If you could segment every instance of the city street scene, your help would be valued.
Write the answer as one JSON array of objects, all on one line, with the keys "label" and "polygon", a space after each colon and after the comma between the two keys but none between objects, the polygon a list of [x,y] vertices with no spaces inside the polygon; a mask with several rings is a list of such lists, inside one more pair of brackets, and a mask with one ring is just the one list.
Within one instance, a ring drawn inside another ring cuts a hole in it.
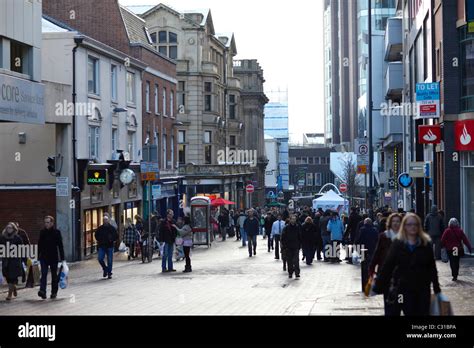
[{"label": "city street scene", "polygon": [[[0,0],[0,316],[172,315],[223,315],[415,317],[468,316],[474,315],[474,26],[474,0],[356,0],[270,1],[177,0]],[[405,332],[438,335],[444,344],[456,335],[448,324],[435,330]],[[34,337],[34,327],[18,327],[18,337]]]}]

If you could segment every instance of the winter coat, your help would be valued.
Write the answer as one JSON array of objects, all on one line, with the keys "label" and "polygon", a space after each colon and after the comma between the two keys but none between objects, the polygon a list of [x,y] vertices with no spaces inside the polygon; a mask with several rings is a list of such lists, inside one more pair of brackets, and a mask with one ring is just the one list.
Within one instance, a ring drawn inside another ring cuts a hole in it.
[{"label": "winter coat", "polygon": [[65,260],[63,243],[62,238],[61,232],[54,228],[49,229],[45,229],[41,230],[38,243],[38,259],[41,261],[45,261],[48,263],[57,263]]},{"label": "winter coat", "polygon": [[301,231],[302,247],[303,249],[310,248],[315,248],[317,239],[317,229],[315,224],[313,223],[304,223],[302,226]]},{"label": "winter coat", "polygon": [[362,218],[359,214],[355,213],[351,213],[349,217],[347,228],[346,232],[351,241],[355,241],[357,237],[359,224],[362,220]]},{"label": "winter coat", "polygon": [[251,218],[247,218],[244,223],[244,229],[248,236],[255,236],[259,234],[259,222],[257,218],[255,217]]},{"label": "winter coat", "polygon": [[129,245],[134,246],[135,244],[138,240],[138,232],[135,226],[133,224],[125,229],[123,240],[123,242],[127,245]]},{"label": "winter coat", "polygon": [[30,241],[28,235],[25,230],[24,230],[20,228],[18,230],[18,235],[22,240],[23,244],[29,245],[30,243]]},{"label": "winter coat", "polygon": [[160,228],[160,232],[159,234],[160,238],[160,242],[163,242],[169,244],[174,244],[177,236],[177,232],[175,228],[172,226],[174,222],[167,219],[166,219],[161,223]]},{"label": "winter coat", "polygon": [[272,215],[265,217],[264,224],[265,234],[268,236],[270,236],[272,232],[272,228],[273,224],[277,219]]},{"label": "winter coat", "polygon": [[237,223],[238,224],[240,228],[244,228],[244,224],[247,218],[244,214],[240,214],[238,218]]},{"label": "winter coat", "polygon": [[[22,258],[15,258],[9,257],[7,258],[2,258],[2,275],[6,278],[8,282],[16,283],[18,279],[23,273]],[[0,237],[0,244],[5,246],[5,248],[9,248],[13,245],[20,245],[24,244],[20,236],[16,232],[9,236],[5,231]]]},{"label": "winter coat", "polygon": [[329,236],[330,234],[330,232],[327,227],[329,222],[330,218],[329,216],[322,216],[319,221],[320,225],[321,235],[324,236]]},{"label": "winter coat", "polygon": [[103,248],[107,249],[112,248],[114,247],[114,243],[116,242],[118,238],[118,234],[116,228],[111,224],[104,224],[100,226],[99,227],[95,233],[95,238],[97,241],[98,248]]},{"label": "winter coat", "polygon": [[336,219],[331,218],[328,223],[327,225],[327,229],[330,233],[332,242],[333,241],[342,241],[344,232],[344,229],[343,224],[340,218],[336,218]]},{"label": "winter coat", "polygon": [[193,234],[192,229],[190,225],[184,225],[181,229],[177,229],[177,232],[181,238],[182,238],[185,245],[192,245],[193,238]]},{"label": "winter coat", "polygon": [[436,211],[433,210],[430,214],[427,215],[424,226],[426,232],[432,237],[441,237],[441,235],[445,228],[443,219],[441,215]]},{"label": "winter coat", "polygon": [[470,243],[462,229],[458,227],[448,227],[444,232],[441,238],[441,242],[443,247],[445,247],[449,252],[456,248],[459,252],[459,255],[462,255],[463,247],[462,243],[467,246],[470,252],[472,252],[472,247]]},{"label": "winter coat", "polygon": [[368,249],[365,252],[366,260],[370,263],[375,250],[379,234],[376,228],[372,225],[364,224],[361,229],[358,237],[355,242],[355,244],[363,246],[364,249]]},{"label": "winter coat", "polygon": [[292,225],[291,223],[287,225],[286,225],[282,232],[281,239],[282,250],[285,249],[301,249],[302,243],[302,237],[301,226],[298,224]]},{"label": "winter coat", "polygon": [[430,288],[432,282],[433,284],[434,292],[439,294],[440,290],[432,243],[429,243],[425,246],[420,243],[416,246],[414,251],[410,251],[407,244],[403,241],[395,239],[391,245],[386,259],[378,275],[374,289],[375,293],[386,293],[389,289],[392,276],[399,280],[399,293],[406,292],[416,293]]},{"label": "winter coat", "polygon": [[388,231],[379,234],[378,239],[373,256],[370,263],[369,268],[369,273],[371,274],[375,273],[376,266],[378,265],[378,270],[379,272],[387,256],[390,247],[392,243],[392,239],[388,235]]},{"label": "winter coat", "polygon": [[224,228],[229,227],[229,215],[225,213],[219,215],[218,220],[221,227]]}]

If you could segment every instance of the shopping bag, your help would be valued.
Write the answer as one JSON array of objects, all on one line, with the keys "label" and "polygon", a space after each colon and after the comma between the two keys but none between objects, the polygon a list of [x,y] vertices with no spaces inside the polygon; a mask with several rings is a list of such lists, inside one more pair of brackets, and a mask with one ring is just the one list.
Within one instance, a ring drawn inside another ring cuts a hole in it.
[{"label": "shopping bag", "polygon": [[372,275],[368,280],[364,288],[364,293],[366,297],[369,297],[370,293],[372,289],[373,284],[374,280]]},{"label": "shopping bag", "polygon": [[441,251],[441,259],[443,263],[447,263],[449,261],[448,254],[446,248],[442,248]]},{"label": "shopping bag", "polygon": [[440,314],[440,310],[439,297],[434,294],[431,295],[430,311],[430,315],[433,316],[439,316]]},{"label": "shopping bag", "polygon": [[361,258],[358,252],[356,251],[354,251],[352,255],[352,263],[355,265],[359,265],[360,263]]},{"label": "shopping bag", "polygon": [[37,261],[34,261],[28,260],[27,264],[29,264],[28,269],[28,271],[26,277],[26,282],[25,287],[28,288],[32,288],[39,285],[40,283],[41,274],[39,264]]},{"label": "shopping bag", "polygon": [[59,287],[62,289],[66,289],[68,285],[68,275],[69,271],[68,267],[65,262],[64,262],[60,268],[59,275]]},{"label": "shopping bag", "polygon": [[451,304],[449,300],[446,295],[440,293],[436,295],[433,294],[431,298],[430,315],[435,316],[452,316],[453,312]]},{"label": "shopping bag", "polygon": [[127,250],[127,248],[124,242],[122,241],[119,246],[119,252],[126,252]]}]

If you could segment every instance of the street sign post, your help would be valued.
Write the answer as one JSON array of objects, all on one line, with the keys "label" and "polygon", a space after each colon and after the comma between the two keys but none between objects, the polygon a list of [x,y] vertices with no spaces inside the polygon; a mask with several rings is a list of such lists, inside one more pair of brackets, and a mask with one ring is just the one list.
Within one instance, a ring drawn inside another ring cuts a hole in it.
[{"label": "street sign post", "polygon": [[418,106],[418,118],[440,118],[440,95],[439,82],[433,83],[416,83],[416,99]]},{"label": "street sign post", "polygon": [[253,193],[254,191],[254,186],[252,184],[248,184],[246,187],[246,192],[249,193]]},{"label": "street sign post", "polygon": [[347,192],[348,189],[347,184],[343,183],[342,182],[339,186],[339,190],[342,194],[343,193]]},{"label": "street sign post", "polygon": [[357,166],[368,166],[369,164],[369,140],[366,138],[359,138],[355,140],[355,152],[357,156]]},{"label": "street sign post", "polygon": [[409,175],[413,178],[424,178],[425,176],[425,162],[410,162],[409,169]]},{"label": "street sign post", "polygon": [[69,178],[67,177],[56,177],[56,197],[69,197],[70,193],[69,192]]},{"label": "street sign post", "polygon": [[413,184],[414,181],[412,177],[407,173],[402,173],[398,178],[398,182],[401,187],[405,189],[406,189],[410,188]]}]

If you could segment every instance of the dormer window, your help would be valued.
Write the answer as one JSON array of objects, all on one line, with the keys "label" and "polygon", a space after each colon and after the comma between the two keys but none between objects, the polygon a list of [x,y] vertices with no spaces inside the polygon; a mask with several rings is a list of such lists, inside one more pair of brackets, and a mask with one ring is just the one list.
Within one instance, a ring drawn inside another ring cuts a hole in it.
[{"label": "dormer window", "polygon": [[[177,59],[178,53],[177,48],[178,38],[177,34],[173,32],[163,31],[159,31],[158,36],[158,51],[163,55],[167,56],[172,59]],[[156,33],[155,36],[156,38]]]}]

